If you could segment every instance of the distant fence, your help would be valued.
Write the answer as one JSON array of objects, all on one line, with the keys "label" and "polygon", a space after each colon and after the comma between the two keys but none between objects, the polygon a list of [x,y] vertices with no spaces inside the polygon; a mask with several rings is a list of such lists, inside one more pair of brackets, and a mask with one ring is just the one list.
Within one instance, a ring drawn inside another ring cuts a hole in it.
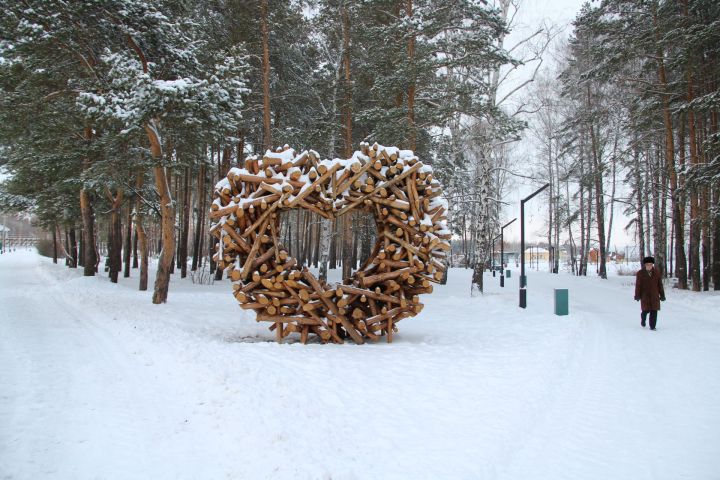
[{"label": "distant fence", "polygon": [[8,248],[27,247],[36,246],[41,239],[39,237],[23,236],[10,236],[4,237],[0,236],[0,243],[3,248]]}]

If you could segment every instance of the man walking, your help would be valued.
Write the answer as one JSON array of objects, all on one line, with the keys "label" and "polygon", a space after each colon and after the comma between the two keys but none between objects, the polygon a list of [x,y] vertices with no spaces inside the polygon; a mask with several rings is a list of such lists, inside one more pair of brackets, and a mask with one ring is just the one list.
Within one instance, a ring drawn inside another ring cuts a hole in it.
[{"label": "man walking", "polygon": [[645,257],[643,260],[644,267],[639,270],[636,275],[635,295],[634,299],[641,302],[641,325],[644,329],[646,325],[646,319],[649,312],[650,315],[650,329],[656,331],[657,313],[660,308],[660,301],[665,301],[665,297],[661,275],[655,267],[653,257]]}]

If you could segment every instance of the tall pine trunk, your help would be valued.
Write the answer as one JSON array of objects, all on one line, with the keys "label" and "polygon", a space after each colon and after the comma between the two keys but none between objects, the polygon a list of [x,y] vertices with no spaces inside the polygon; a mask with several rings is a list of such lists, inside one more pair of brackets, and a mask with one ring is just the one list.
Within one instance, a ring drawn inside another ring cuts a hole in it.
[{"label": "tall pine trunk", "polygon": [[109,227],[110,233],[110,241],[108,247],[108,252],[109,276],[112,283],[117,283],[120,270],[122,266],[121,252],[122,246],[122,231],[121,218],[122,210],[123,190],[118,188],[114,197],[108,189],[107,195],[111,205],[111,219]]},{"label": "tall pine trunk", "polygon": [[[673,127],[671,114],[670,97],[664,60],[664,55],[660,46],[659,35],[657,25],[657,13],[655,13],[653,19],[655,26],[656,44],[658,47],[657,55],[658,69],[658,76],[661,90],[664,132],[665,134],[665,164],[669,177],[672,213],[675,226],[676,263],[685,258],[684,247],[684,224],[677,220],[680,217],[678,193],[677,176],[674,155],[674,146]],[[665,258],[660,258],[655,261],[663,266],[665,263]],[[657,251],[656,256],[661,255]]]},{"label": "tall pine trunk", "polygon": [[70,268],[77,268],[78,264],[77,265],[78,259],[78,248],[75,228],[74,227],[69,230],[68,236],[69,235],[70,254],[71,256]]},{"label": "tall pine trunk", "polygon": [[[342,5],[342,24],[343,46],[344,92],[343,112],[344,122],[344,157],[349,159],[352,154],[352,85],[350,55],[350,19],[348,3],[346,0]],[[342,268],[343,278],[350,278],[352,270],[352,212],[350,212],[342,218]]]},{"label": "tall pine trunk", "polygon": [[58,243],[57,236],[57,226],[53,225],[52,231],[53,251],[53,263],[56,264],[58,263],[58,255],[57,250],[58,252],[57,243]]},{"label": "tall pine trunk", "polygon": [[205,176],[205,162],[203,158],[200,164],[198,173],[196,191],[196,218],[193,243],[193,256],[191,268],[192,271],[196,271],[199,265],[199,258],[202,254],[201,251],[200,242],[202,234],[201,228],[205,214],[203,207]]},{"label": "tall pine trunk", "polygon": [[173,261],[175,246],[175,213],[166,169],[163,163],[163,151],[156,123],[152,122],[144,126],[151,145],[151,152],[156,164],[153,168],[156,188],[160,198],[161,227],[162,247],[159,258],[152,302],[155,304],[165,303],[167,299],[170,279],[170,273]]},{"label": "tall pine trunk", "polygon": [[[713,219],[713,236],[712,259],[712,274],[714,290],[720,290],[720,215],[716,212]],[[716,181],[713,189],[714,205],[720,205],[720,181]]]},{"label": "tall pine trunk", "polygon": [[[83,254],[83,276],[94,276],[96,272],[96,266],[97,260],[95,238],[95,222],[94,215],[90,193],[83,185],[80,191],[80,207],[83,226],[82,244]],[[92,138],[92,128],[86,127],[84,131],[84,138],[89,143]],[[87,170],[91,166],[91,161],[88,157],[83,160],[83,170]]]},{"label": "tall pine trunk", "polygon": [[[598,235],[598,253],[599,269],[598,273],[601,278],[607,279],[606,266],[605,233],[604,212],[603,170],[603,166],[600,158],[598,141],[595,134],[595,128],[592,122],[588,126],[590,131],[591,149],[593,164],[593,177],[595,189],[596,218]],[[592,110],[589,83],[586,88],[588,109]]]},{"label": "tall pine trunk", "polygon": [[[689,244],[688,248],[690,276],[693,291],[701,291],[700,251],[700,237],[701,229],[700,214],[699,195],[697,182],[694,180],[689,189],[690,207]],[[688,133],[690,160],[692,172],[697,170],[699,161],[698,157],[695,115],[694,111],[691,107],[688,111]],[[688,82],[688,86],[687,99],[689,103],[694,99],[693,82],[693,77],[689,72],[687,76]]]},{"label": "tall pine trunk", "polygon": [[129,205],[127,209],[128,214],[127,217],[125,237],[124,236],[123,254],[124,270],[123,275],[125,279],[130,277],[131,252],[132,232],[132,209]]},{"label": "tall pine trunk", "polygon": [[182,228],[180,241],[181,243],[178,256],[179,256],[178,261],[180,264],[181,278],[185,278],[187,275],[188,240],[189,235],[190,213],[190,180],[189,182],[190,173],[189,168],[185,167],[183,183],[183,209]]},{"label": "tall pine trunk", "polygon": [[265,149],[272,149],[270,98],[270,73],[269,50],[269,35],[268,0],[260,0],[260,20],[262,43],[262,66],[261,71],[263,95],[263,143]]},{"label": "tall pine trunk", "polygon": [[413,0],[405,0],[406,4],[405,8],[410,27],[414,31],[409,34],[407,49],[408,61],[410,68],[410,77],[407,79],[409,83],[407,94],[407,106],[408,110],[407,114],[408,124],[408,149],[416,152],[417,144],[417,139],[415,117],[415,106],[416,86],[414,78],[414,64],[416,36],[412,22],[413,14]]}]

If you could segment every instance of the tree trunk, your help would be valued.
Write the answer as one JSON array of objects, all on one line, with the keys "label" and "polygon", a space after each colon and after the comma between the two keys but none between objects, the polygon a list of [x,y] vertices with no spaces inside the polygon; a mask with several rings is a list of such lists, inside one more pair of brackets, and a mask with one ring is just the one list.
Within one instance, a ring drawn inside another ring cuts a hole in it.
[{"label": "tree trunk", "polygon": [[702,250],[702,263],[703,267],[702,272],[702,288],[704,292],[709,290],[711,274],[711,238],[710,221],[708,213],[709,207],[709,203],[708,198],[710,194],[708,187],[703,186],[701,191],[700,206],[701,212],[703,212],[701,220],[702,224],[701,246]]},{"label": "tree trunk", "polygon": [[653,252],[651,237],[654,227],[651,214],[651,189],[654,184],[653,178],[655,166],[653,164],[651,151],[650,147],[646,147],[645,156],[645,188],[643,191],[643,200],[645,219],[645,245],[647,249],[646,253],[649,255]]},{"label": "tree trunk", "polygon": [[187,275],[188,240],[189,235],[190,213],[190,174],[189,169],[187,166],[184,173],[183,190],[183,213],[181,237],[181,245],[179,253],[179,258],[181,274],[181,278],[185,278]]},{"label": "tree trunk", "polygon": [[[553,172],[552,159],[552,140],[550,139],[548,143],[548,180],[549,184],[548,193],[548,221],[547,240],[549,253],[552,253],[554,218],[553,214],[554,212],[554,205],[553,201],[554,193],[554,184],[555,184]],[[548,268],[551,273],[553,272],[553,266],[554,260],[551,254],[548,254]]]},{"label": "tree trunk", "polygon": [[57,244],[57,226],[53,225],[52,231],[53,249],[53,263],[56,264],[58,263]]},{"label": "tree trunk", "polygon": [[[83,225],[82,248],[83,246],[83,276],[94,276],[96,272],[96,265],[97,259],[95,241],[95,224],[94,215],[90,193],[83,185],[80,191],[80,207]],[[92,131],[88,126],[84,131],[84,138],[89,143],[92,138]],[[83,170],[87,170],[91,166],[91,161],[88,157],[83,160]]]},{"label": "tree trunk", "polygon": [[108,247],[108,254],[109,276],[112,283],[117,283],[119,274],[122,267],[122,259],[121,255],[122,243],[122,231],[121,218],[122,210],[123,190],[118,188],[115,197],[108,189],[107,195],[111,205],[111,219],[109,228],[110,232],[110,239]]},{"label": "tree trunk", "polygon": [[299,210],[294,211],[295,217],[295,229],[293,255],[298,261],[299,265],[305,265],[305,259],[303,258],[302,245],[302,233],[303,231],[302,226],[301,211]]},{"label": "tree trunk", "polygon": [[611,160],[612,164],[611,169],[611,194],[609,204],[610,209],[608,225],[608,230],[605,250],[610,253],[611,249],[611,239],[614,216],[614,206],[616,195],[617,171],[617,159],[618,141],[620,134],[616,131],[614,136],[613,153]]},{"label": "tree trunk", "polygon": [[416,35],[412,24],[413,12],[413,0],[406,0],[406,4],[405,8],[410,27],[414,31],[409,34],[407,49],[408,59],[410,67],[410,78],[407,79],[409,82],[407,94],[407,103],[408,111],[407,115],[408,121],[408,149],[416,152],[417,144],[417,140],[415,120],[415,113],[414,108],[416,92],[414,61],[415,55],[415,49]]},{"label": "tree trunk", "polygon": [[214,254],[216,251],[216,246],[218,242],[217,238],[213,235],[210,235],[209,239],[208,250],[209,260],[210,262],[209,271],[212,275],[216,272],[217,268],[217,264],[214,259]]},{"label": "tree trunk", "polygon": [[[580,173],[580,182],[578,195],[580,204],[579,207],[580,227],[579,262],[577,273],[578,276],[586,275],[587,249],[586,247],[587,243],[586,239],[590,221],[586,218],[585,181],[585,159],[586,155],[585,148],[585,132],[581,130],[579,137],[580,146],[579,151],[580,159],[579,163]],[[519,253],[524,256],[524,251]]]},{"label": "tree trunk", "polygon": [[[661,251],[662,235],[661,221],[665,214],[662,208],[660,199],[661,193],[660,189],[661,181],[662,160],[659,148],[654,148],[654,166],[652,172],[653,176],[651,185],[655,185],[652,194],[652,233],[653,247],[652,252],[655,259],[655,267],[660,270],[664,262],[661,262],[662,258]],[[662,272],[665,273],[663,268]]]},{"label": "tree trunk", "polygon": [[[603,166],[598,152],[599,146],[596,138],[594,125],[591,122],[588,126],[590,131],[591,149],[593,164],[593,177],[595,188],[596,219],[598,235],[598,256],[599,268],[598,273],[601,278],[607,279],[606,266],[605,234],[604,211]],[[586,88],[588,109],[591,109],[590,88],[589,83]]]},{"label": "tree trunk", "polygon": [[78,259],[78,250],[75,227],[74,227],[69,230],[69,240],[71,259],[70,268],[77,268],[78,264],[77,265]]},{"label": "tree trunk", "polygon": [[83,267],[84,267],[84,260],[85,256],[84,249],[84,232],[81,228],[79,246],[78,258],[77,256],[78,262],[78,266]]},{"label": "tree trunk", "polygon": [[[714,290],[720,290],[720,216],[716,213],[713,220],[713,237],[712,260],[712,273]],[[720,205],[720,181],[716,181],[713,189],[714,193],[714,205]]]},{"label": "tree trunk", "polygon": [[269,30],[268,7],[268,0],[260,0],[260,21],[262,41],[262,66],[261,70],[263,95],[263,141],[265,149],[272,149],[271,121],[270,100],[270,73],[269,50]]},{"label": "tree trunk", "polygon": [[[693,291],[701,291],[700,248],[700,236],[701,230],[699,198],[697,182],[695,180],[689,188],[690,208],[689,245],[688,250],[690,275]],[[698,156],[695,117],[693,109],[691,107],[688,111],[688,134],[691,169],[694,173],[697,170],[699,161]],[[688,87],[687,100],[690,104],[694,98],[692,74],[688,73]]]},{"label": "tree trunk", "polygon": [[137,230],[134,230],[133,234],[132,245],[132,268],[134,269],[138,268],[138,237]]},{"label": "tree trunk", "polygon": [[126,225],[126,232],[124,240],[123,252],[124,270],[124,278],[129,278],[130,276],[131,257],[132,239],[133,234],[132,223],[132,210],[131,206],[128,206],[128,213]]},{"label": "tree trunk", "polygon": [[565,184],[566,188],[566,213],[568,234],[570,251],[569,254],[570,254],[571,270],[573,275],[578,275],[577,261],[576,254],[576,246],[574,238],[572,231],[572,226],[570,210],[570,198],[569,181],[566,180]]},{"label": "tree trunk", "polygon": [[[665,157],[666,167],[669,177],[672,212],[675,218],[676,232],[676,248],[682,248],[682,258],[684,258],[683,233],[684,225],[676,219],[679,217],[679,204],[677,196],[677,176],[674,157],[674,141],[670,102],[670,95],[667,83],[663,52],[660,47],[661,43],[656,32],[656,44],[658,47],[657,57],[658,67],[658,76],[661,88],[663,92],[662,99],[663,120],[665,135]],[[657,27],[657,14],[652,18],[656,26],[655,32],[659,31]],[[660,258],[659,264],[664,264],[664,258]],[[677,255],[677,261],[681,261],[681,256]]]},{"label": "tree trunk", "polygon": [[148,278],[149,248],[147,235],[143,224],[142,205],[142,189],[144,182],[144,172],[140,171],[137,175],[136,180],[136,186],[137,196],[135,204],[135,230],[140,252],[139,291],[146,291],[148,287]]},{"label": "tree trunk", "polygon": [[339,226],[338,224],[342,222],[342,218],[341,221],[333,220],[330,226],[331,230],[330,235],[330,246],[328,255],[329,257],[329,269],[335,269],[337,265],[338,233]]},{"label": "tree trunk", "polygon": [[[713,215],[713,232],[712,261],[712,274],[714,290],[720,290],[720,211],[715,211]],[[714,206],[720,205],[720,179],[716,179],[711,185]],[[717,135],[719,130],[718,119],[718,111],[715,110],[710,113],[710,134]]]},{"label": "tree trunk", "polygon": [[638,241],[638,253],[641,260],[644,257],[647,250],[645,243],[645,231],[643,209],[643,194],[645,190],[641,174],[640,155],[639,149],[635,148],[634,151],[634,156],[635,160],[634,165],[635,184],[637,201],[636,212],[637,233]]},{"label": "tree trunk", "polygon": [[165,303],[167,299],[170,279],[170,275],[175,247],[175,216],[172,197],[165,167],[163,163],[163,152],[160,137],[155,123],[152,122],[144,126],[151,145],[151,151],[156,164],[153,168],[156,188],[160,198],[162,248],[158,262],[158,266],[152,302],[156,304]]},{"label": "tree trunk", "polygon": [[202,182],[202,193],[198,215],[198,220],[200,228],[199,238],[200,238],[198,250],[198,268],[202,268],[205,256],[204,253],[205,232],[207,209],[207,201],[208,197],[206,191],[206,167],[204,162],[201,166],[203,172],[199,180]]},{"label": "tree trunk", "polygon": [[[344,103],[343,107],[344,117],[344,158],[350,158],[353,152],[352,145],[352,88],[350,54],[350,19],[348,7],[348,1],[342,2],[342,23],[343,45],[344,90]],[[342,270],[345,271],[345,266]]]},{"label": "tree trunk", "polygon": [[71,258],[69,253],[66,252],[70,252],[70,248],[69,233],[67,227],[64,227],[64,249],[66,253],[65,258],[65,266],[69,267],[71,263]]},{"label": "tree trunk", "polygon": [[353,212],[350,212],[342,217],[342,237],[343,241],[342,246],[342,271],[343,279],[347,279],[351,276],[353,267],[352,262],[352,249],[353,245],[352,220]]},{"label": "tree trunk", "polygon": [[356,269],[358,264],[358,254],[359,234],[358,215],[355,215],[353,219],[351,228],[352,232],[352,252],[350,257],[353,270]]},{"label": "tree trunk", "polygon": [[[677,288],[686,290],[688,287],[688,279],[687,275],[688,271],[684,242],[685,209],[684,184],[683,176],[678,175],[679,188],[675,191],[675,202],[677,205],[677,211],[673,210],[674,246],[675,265],[674,272],[677,282]],[[685,169],[685,123],[682,119],[682,113],[678,131],[678,140],[679,166],[681,171]]]},{"label": "tree trunk", "polygon": [[585,202],[586,206],[586,223],[585,227],[586,229],[585,233],[584,256],[582,265],[583,275],[587,277],[588,271],[588,265],[590,253],[591,237],[591,231],[593,219],[593,210],[594,200],[592,187],[587,187],[587,197]]},{"label": "tree trunk", "polygon": [[196,206],[196,219],[194,233],[191,271],[196,271],[199,263],[199,258],[201,254],[200,244],[201,234],[201,227],[205,214],[204,210],[202,210],[202,203],[204,196],[205,172],[205,160],[203,159],[200,164],[197,181]]}]

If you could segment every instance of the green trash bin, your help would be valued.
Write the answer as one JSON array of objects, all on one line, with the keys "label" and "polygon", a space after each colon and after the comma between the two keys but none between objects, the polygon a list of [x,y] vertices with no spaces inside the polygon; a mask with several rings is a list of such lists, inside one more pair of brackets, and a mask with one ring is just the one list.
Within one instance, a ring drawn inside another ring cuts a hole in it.
[{"label": "green trash bin", "polygon": [[506,272],[505,277],[507,278],[511,278],[511,270],[507,269]]},{"label": "green trash bin", "polygon": [[554,291],[554,313],[559,316],[569,315],[569,290],[567,289],[556,288]]}]

